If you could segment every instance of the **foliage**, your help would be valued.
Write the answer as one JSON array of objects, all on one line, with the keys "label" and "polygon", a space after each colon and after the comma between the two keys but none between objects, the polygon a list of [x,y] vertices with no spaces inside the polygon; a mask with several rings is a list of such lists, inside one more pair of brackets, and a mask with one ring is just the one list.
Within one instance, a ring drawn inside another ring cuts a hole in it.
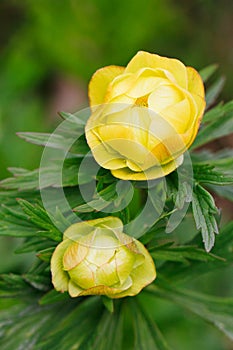
[{"label": "foliage", "polygon": [[[52,135],[39,133],[20,133],[19,136],[34,144],[46,146],[46,150],[55,150],[56,159],[48,164],[42,161],[40,169],[30,171],[22,168],[11,168],[12,177],[1,181],[0,199],[4,202],[0,210],[0,235],[24,238],[17,250],[18,254],[32,252],[35,256],[35,260],[31,262],[30,268],[24,274],[3,274],[0,281],[1,337],[1,350],[28,349],[65,349],[150,349],[167,350],[176,348],[162,333],[158,325],[159,321],[147,299],[152,300],[152,305],[159,302],[160,298],[171,301],[211,324],[233,341],[232,298],[210,295],[187,288],[187,284],[212,272],[233,265],[233,221],[225,225],[220,224],[220,212],[209,189],[232,200],[232,190],[233,176],[232,169],[233,159],[231,150],[225,150],[215,153],[197,147],[233,131],[229,126],[233,118],[233,101],[226,104],[219,104],[206,112],[201,129],[191,153],[193,171],[191,180],[179,181],[179,169],[166,177],[166,186],[161,180],[151,181],[149,185],[144,182],[133,182],[125,184],[120,183],[106,170],[102,169],[97,171],[83,136],[86,114],[63,114],[65,125]],[[51,283],[50,272],[50,259],[55,248],[62,239],[62,233],[76,219],[92,219],[110,214],[121,218],[128,229],[128,233],[134,234],[134,228],[139,226],[142,205],[149,207],[149,213],[143,213],[143,223],[154,212],[156,218],[143,229],[139,238],[147,247],[157,266],[158,278],[137,297],[111,301],[105,297],[83,297],[72,299],[66,293],[62,294],[55,291]],[[217,82],[209,95],[211,105],[214,101],[221,82]],[[86,198],[83,197],[83,188],[91,188],[93,180],[97,189]],[[88,153],[89,176],[83,172],[82,164]],[[61,189],[72,210],[70,213],[59,195]],[[213,71],[212,66],[201,73],[205,81]],[[43,190],[50,199],[49,203],[44,203]],[[184,232],[182,226],[188,220],[188,231]],[[200,238],[200,231],[204,244],[205,250]]]}]

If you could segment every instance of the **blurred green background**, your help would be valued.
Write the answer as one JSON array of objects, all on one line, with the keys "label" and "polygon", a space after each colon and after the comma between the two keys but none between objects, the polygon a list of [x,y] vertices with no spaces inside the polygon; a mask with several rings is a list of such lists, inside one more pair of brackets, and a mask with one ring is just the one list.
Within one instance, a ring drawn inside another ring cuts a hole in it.
[{"label": "blurred green background", "polygon": [[[89,79],[96,69],[109,64],[125,65],[138,50],[144,50],[171,57],[177,57],[187,65],[200,69],[212,63],[219,63],[219,72],[228,78],[221,98],[227,100],[233,97],[233,44],[233,2],[229,0],[214,1],[208,0],[147,0],[143,1],[139,0],[88,0],[84,1],[74,0],[26,0],[22,1],[12,0],[0,0],[0,21],[1,25],[0,40],[0,155],[1,162],[0,179],[8,176],[7,167],[16,166],[32,169],[39,166],[41,152],[40,148],[20,140],[15,133],[19,131],[36,131],[45,132],[52,131],[60,121],[57,111],[74,112],[88,105],[87,96],[87,87]],[[177,349],[210,349],[215,350],[233,349],[230,344],[211,328],[195,318],[187,322],[188,315],[163,301],[156,306],[158,320],[167,336]],[[22,261],[22,257],[13,256],[12,252],[18,244],[16,240],[1,239],[0,253],[2,257],[1,272],[22,270],[27,261]],[[203,290],[211,293],[215,287],[216,276],[210,278],[199,282]],[[218,276],[224,286],[224,274]]]}]

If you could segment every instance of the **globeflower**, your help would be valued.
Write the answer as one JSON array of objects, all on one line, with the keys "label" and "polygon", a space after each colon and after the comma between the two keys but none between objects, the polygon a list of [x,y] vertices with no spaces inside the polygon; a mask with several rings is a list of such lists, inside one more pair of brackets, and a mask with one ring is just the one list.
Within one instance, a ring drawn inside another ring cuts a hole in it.
[{"label": "globeflower", "polygon": [[158,178],[168,174],[175,170],[183,161],[183,155],[193,142],[196,136],[205,107],[205,96],[203,82],[197,71],[191,67],[187,67],[177,59],[162,57],[158,55],[140,51],[131,60],[126,67],[108,66],[97,70],[92,77],[89,86],[89,94],[91,114],[85,129],[86,138],[95,159],[103,168],[110,169],[114,177],[126,180],[148,180]]},{"label": "globeflower", "polygon": [[51,262],[52,282],[56,290],[63,292],[68,291],[71,297],[75,297],[89,295],[105,295],[111,298],[119,298],[138,294],[144,287],[152,282],[156,278],[156,273],[154,263],[150,255],[141,242],[123,233],[123,225],[120,219],[115,217],[107,217],[98,219],[81,222],[71,225],[64,233],[63,241],[57,246],[52,256]]}]

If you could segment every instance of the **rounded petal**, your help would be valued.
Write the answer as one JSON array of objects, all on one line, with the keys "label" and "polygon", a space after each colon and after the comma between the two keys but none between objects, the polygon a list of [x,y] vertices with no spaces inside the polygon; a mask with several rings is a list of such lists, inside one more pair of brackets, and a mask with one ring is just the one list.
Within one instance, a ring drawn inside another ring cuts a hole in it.
[{"label": "rounded petal", "polygon": [[182,99],[184,100],[178,102],[173,105],[166,108],[162,111],[160,113],[164,119],[168,121],[174,128],[177,133],[181,135],[182,134],[184,134],[189,127],[190,123],[191,116],[190,105],[188,99]]},{"label": "rounded petal", "polygon": [[193,68],[191,67],[187,67],[188,85],[188,90],[193,94],[199,95],[200,97],[204,98],[205,94],[204,85],[201,77],[197,71]]},{"label": "rounded petal", "polygon": [[117,217],[109,216],[108,217],[91,220],[86,221],[86,222],[95,227],[104,228],[106,228],[112,231],[117,232],[122,232],[123,230],[123,224],[121,220]]},{"label": "rounded petal", "polygon": [[150,180],[159,178],[163,177],[167,175],[173,171],[179,166],[183,163],[183,157],[182,155],[173,161],[172,161],[167,164],[160,166],[156,167],[156,166],[146,170],[142,172],[134,172],[132,171],[128,168],[124,168],[115,170],[111,170],[112,175],[116,177],[117,178],[124,180],[134,180],[139,181]]},{"label": "rounded petal", "polygon": [[[92,233],[83,237],[78,237],[76,242],[71,241],[64,236],[64,241],[58,245],[52,257],[51,265],[54,288],[60,291],[68,291],[71,297],[90,295],[105,295],[112,298],[118,298],[129,295],[135,295],[146,285],[156,277],[152,272],[153,268],[147,251],[140,242],[122,232],[123,225],[120,219],[115,217],[107,217],[88,221],[88,225],[93,227]],[[82,246],[82,239],[89,241],[89,236],[93,237],[92,241],[95,247]],[[82,223],[78,223],[75,228],[79,227],[83,228]],[[140,267],[146,263],[145,269]],[[145,276],[139,276],[142,272]],[[86,249],[89,251],[86,256]],[[64,272],[65,267],[68,271]],[[79,253],[79,247],[82,247]],[[133,285],[135,280],[135,288]],[[139,273],[134,272],[139,270]],[[76,266],[77,261],[79,262]]]},{"label": "rounded petal", "polygon": [[[156,271],[154,263],[152,257],[142,243],[136,240],[136,244],[141,254],[143,254],[145,258],[144,262],[136,267],[136,268],[131,271],[130,278],[131,276],[133,282],[131,287],[127,290],[127,295],[132,296],[137,294],[146,286],[153,282],[156,277]],[[121,297],[124,296],[125,292],[121,292]]]},{"label": "rounded petal", "polygon": [[117,272],[116,262],[114,258],[112,261],[101,266],[97,269],[96,274],[96,284],[99,285],[112,286],[118,283],[119,283],[119,278]]},{"label": "rounded petal", "polygon": [[56,290],[63,292],[68,290],[69,277],[66,271],[63,270],[63,256],[66,251],[72,242],[68,240],[65,240],[59,244],[56,248],[52,256],[51,260],[51,264],[52,282]]},{"label": "rounded petal", "polygon": [[69,275],[71,280],[79,287],[83,289],[87,289],[92,287],[95,286],[95,271],[92,270],[92,266],[85,261],[83,261],[77,266],[68,272]]},{"label": "rounded petal", "polygon": [[83,288],[82,290],[78,285],[77,287],[76,283],[71,280],[69,280],[68,287],[68,291],[70,296],[73,297],[77,297],[83,292]]},{"label": "rounded petal", "polygon": [[95,72],[90,81],[88,95],[89,95],[90,105],[93,106],[104,103],[106,93],[109,85],[115,77],[116,77],[123,73],[125,68],[123,67],[117,66],[111,65],[113,66],[108,66],[100,69]]},{"label": "rounded petal", "polygon": [[125,73],[136,73],[140,69],[144,67],[150,68],[154,68],[154,69],[158,68],[166,70],[172,73],[175,78],[177,83],[183,88],[187,88],[187,71],[185,65],[180,61],[176,59],[164,57],[146,52],[140,50],[131,60],[128,64],[125,70]]},{"label": "rounded petal", "polygon": [[81,244],[72,242],[66,250],[63,257],[63,267],[65,271],[68,271],[72,269],[83,261],[86,257],[89,251],[89,250],[88,246]]},{"label": "rounded petal", "polygon": [[120,284],[122,284],[126,281],[130,274],[134,265],[136,257],[127,247],[122,246],[116,254],[115,258],[116,270],[117,274],[119,278]]},{"label": "rounded petal", "polygon": [[152,95],[151,93],[148,99],[148,104],[149,108],[150,108],[157,113],[159,113],[163,110],[169,107],[171,107],[175,104],[183,100],[184,96],[182,92],[173,85],[169,84],[161,84],[161,85],[154,89]]},{"label": "rounded petal", "polygon": [[94,239],[93,243],[93,247],[90,247],[88,253],[87,258],[86,256],[87,261],[94,265],[98,266],[98,267],[104,264],[105,264],[114,257],[116,246],[118,246],[118,242],[112,237],[101,232],[103,230],[101,230],[99,235]]}]

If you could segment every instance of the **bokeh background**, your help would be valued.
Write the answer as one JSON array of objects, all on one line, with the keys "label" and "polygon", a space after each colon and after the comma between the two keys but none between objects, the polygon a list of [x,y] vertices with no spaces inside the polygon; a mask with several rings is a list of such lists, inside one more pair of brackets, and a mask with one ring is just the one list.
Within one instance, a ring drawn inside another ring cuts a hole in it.
[{"label": "bokeh background", "polygon": [[[60,121],[58,111],[74,112],[88,106],[87,91],[88,81],[97,68],[110,64],[125,65],[138,50],[144,50],[171,57],[177,57],[187,65],[193,66],[198,70],[212,63],[219,63],[219,75],[227,76],[226,83],[220,99],[227,101],[233,97],[233,0],[216,0],[130,0],[126,1],[120,0],[37,0],[0,0],[0,6],[0,133],[0,180],[9,175],[7,167],[17,166],[31,169],[38,167],[42,150],[38,147],[24,142],[16,136],[16,131],[33,131],[48,132],[53,130]],[[158,316],[158,321],[173,347],[179,349],[209,349],[216,350],[233,349],[226,339],[198,319],[167,303],[159,301],[154,311]],[[0,272],[22,271],[30,259],[25,256],[25,261],[13,255],[13,251],[18,244],[15,240],[1,238],[0,254],[2,258]],[[199,281],[201,289],[210,293],[227,293],[228,270],[218,275],[210,276],[204,281]],[[229,146],[233,142],[229,139],[221,142]],[[216,279],[221,287],[216,289]],[[228,211],[228,205],[222,203]]]}]

